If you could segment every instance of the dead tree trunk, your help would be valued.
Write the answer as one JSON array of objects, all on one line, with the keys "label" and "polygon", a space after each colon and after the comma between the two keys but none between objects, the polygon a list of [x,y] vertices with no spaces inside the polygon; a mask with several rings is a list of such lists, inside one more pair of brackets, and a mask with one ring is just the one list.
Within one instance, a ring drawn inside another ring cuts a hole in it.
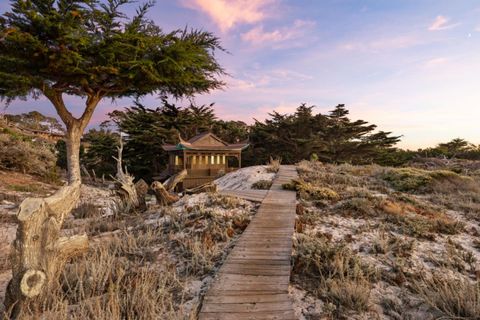
[{"label": "dead tree trunk", "polygon": [[181,172],[173,176],[166,180],[163,184],[157,181],[153,182],[151,186],[157,200],[157,204],[161,206],[167,206],[179,200],[178,195],[174,194],[173,191],[178,183],[180,183],[187,175],[187,170],[182,170]]},{"label": "dead tree trunk", "polygon": [[118,152],[118,157],[112,157],[116,160],[117,164],[117,172],[115,177],[112,177],[116,182],[117,187],[116,192],[120,198],[122,203],[122,210],[129,213],[132,209],[139,208],[140,202],[134,182],[134,177],[128,173],[127,169],[124,171],[122,163],[123,143],[121,136],[120,138],[120,142],[117,148]]},{"label": "dead tree trunk", "polygon": [[49,292],[54,288],[59,274],[63,269],[65,263],[70,257],[88,250],[88,238],[86,234],[69,237],[60,237],[60,230],[66,215],[75,207],[80,195],[80,180],[62,188],[53,195],[46,198],[27,198],[21,204],[17,215],[18,223],[17,236],[12,246],[12,266],[13,276],[8,285],[5,300],[6,310],[13,310],[11,315],[14,319],[19,316],[24,305],[28,300]]}]

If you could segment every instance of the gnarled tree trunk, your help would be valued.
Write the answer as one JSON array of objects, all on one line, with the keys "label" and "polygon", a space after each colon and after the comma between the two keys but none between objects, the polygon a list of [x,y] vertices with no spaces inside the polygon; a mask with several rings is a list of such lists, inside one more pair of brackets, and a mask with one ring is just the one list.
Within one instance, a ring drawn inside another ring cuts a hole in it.
[{"label": "gnarled tree trunk", "polygon": [[13,276],[8,285],[5,300],[6,310],[12,310],[11,316],[15,318],[20,315],[23,305],[29,299],[41,296],[41,294],[50,292],[54,288],[59,274],[63,269],[65,262],[71,257],[88,249],[88,239],[86,234],[69,237],[61,237],[60,232],[65,216],[75,207],[80,195],[80,180],[63,187],[50,197],[44,198],[27,198],[21,203],[17,215],[18,223],[17,236],[12,246],[12,266]]},{"label": "gnarled tree trunk", "polygon": [[75,118],[67,109],[64,104],[61,91],[57,91],[51,87],[45,86],[42,91],[55,107],[60,117],[65,124],[67,129],[66,139],[67,155],[68,185],[64,186],[53,195],[46,198],[27,198],[21,204],[17,213],[18,225],[17,234],[12,247],[12,278],[8,285],[4,303],[6,311],[11,311],[10,317],[17,318],[21,313],[24,305],[48,294],[57,282],[58,275],[63,269],[65,262],[72,256],[88,250],[88,239],[86,235],[67,237],[61,237],[60,233],[65,217],[75,206],[79,199],[81,182],[80,158],[79,154],[82,134],[92,115],[94,110],[101,98],[100,94],[89,93],[86,102],[86,107],[80,118]]}]

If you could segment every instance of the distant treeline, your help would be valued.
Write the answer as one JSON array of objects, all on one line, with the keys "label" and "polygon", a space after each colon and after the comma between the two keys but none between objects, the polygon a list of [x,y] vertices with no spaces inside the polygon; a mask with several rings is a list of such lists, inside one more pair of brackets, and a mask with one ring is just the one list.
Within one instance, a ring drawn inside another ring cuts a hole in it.
[{"label": "distant treeline", "polygon": [[[317,159],[324,162],[361,164],[372,163],[390,166],[398,166],[403,165],[415,158],[424,158],[429,157],[480,160],[480,146],[474,145],[460,138],[429,148],[413,151],[400,149],[395,147],[402,137],[394,135],[390,132],[378,131],[376,126],[363,120],[350,120],[347,108],[343,105],[339,105],[325,114],[314,112],[314,106],[300,105],[293,114],[281,114],[274,111],[267,120],[248,125],[241,121],[226,121],[218,119],[215,114],[213,105],[179,107],[162,98],[160,107],[148,108],[139,103],[120,111],[115,111],[109,114],[109,120],[103,123],[99,129],[93,129],[86,133],[83,138],[87,151],[81,150],[81,162],[89,171],[94,170],[97,176],[115,174],[115,163],[112,157],[116,155],[120,132],[127,135],[124,148],[124,159],[129,171],[136,176],[149,180],[166,168],[167,155],[161,146],[166,143],[173,144],[179,142],[179,135],[186,140],[201,132],[210,131],[226,141],[232,143],[248,140],[251,146],[244,151],[242,163],[246,165],[265,164],[270,157],[282,159],[283,163],[294,163],[304,159]],[[20,122],[22,126],[50,130],[61,130],[55,122],[36,112],[8,117],[9,121]],[[57,143],[57,165],[64,168],[66,164],[64,141]],[[12,158],[5,154],[3,158]]]},{"label": "distant treeline", "polygon": [[89,142],[89,150],[82,158],[87,168],[95,169],[98,174],[113,174],[115,169],[111,156],[115,154],[118,141],[118,130],[129,136],[125,143],[124,158],[129,170],[138,177],[149,179],[163,170],[167,163],[167,153],[161,148],[162,143],[179,143],[179,133],[185,140],[203,131],[210,131],[226,141],[231,143],[248,140],[251,146],[243,153],[243,165],[265,164],[270,157],[281,158],[284,163],[294,163],[304,159],[317,159],[324,162],[361,164],[376,163],[383,165],[399,166],[416,157],[438,157],[480,159],[480,148],[460,139],[441,144],[434,148],[414,151],[405,151],[395,147],[402,137],[394,135],[390,132],[378,131],[376,126],[363,120],[351,120],[346,105],[338,105],[331,111],[325,114],[314,112],[314,106],[300,105],[293,114],[281,114],[274,111],[267,120],[248,125],[241,121],[226,121],[216,118],[213,105],[179,107],[163,99],[160,107],[152,109],[138,103],[121,111],[115,111],[109,114],[110,120],[102,124],[100,130],[90,130],[83,139]]}]

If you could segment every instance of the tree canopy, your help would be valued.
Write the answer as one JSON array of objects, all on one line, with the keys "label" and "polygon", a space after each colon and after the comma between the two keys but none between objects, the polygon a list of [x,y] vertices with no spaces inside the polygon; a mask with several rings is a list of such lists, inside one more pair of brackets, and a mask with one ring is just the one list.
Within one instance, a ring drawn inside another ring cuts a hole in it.
[{"label": "tree canopy", "polygon": [[212,56],[214,50],[221,49],[218,39],[208,32],[184,29],[166,33],[146,17],[148,9],[154,5],[152,1],[138,8],[135,16],[129,19],[120,9],[132,0],[110,0],[103,2],[88,0],[15,0],[11,2],[12,11],[4,14],[0,21],[0,95],[5,98],[15,98],[42,93],[51,99],[55,92],[85,96],[95,95],[111,97],[135,96],[148,94],[153,92],[171,94],[178,97],[208,91],[223,85],[216,77],[224,71]]},{"label": "tree canopy", "polygon": [[321,161],[332,162],[341,162],[364,163],[373,162],[380,153],[391,149],[400,140],[400,136],[392,136],[390,132],[379,131],[375,132],[376,126],[362,120],[351,121],[348,117],[349,112],[344,105],[339,105],[327,114],[313,113],[314,106],[308,106],[302,103],[293,114],[282,114],[275,112],[270,114],[271,118],[263,122],[257,121],[251,128],[250,139],[253,146],[252,157],[258,162],[265,162],[271,157],[281,157],[285,163],[293,163],[303,159],[309,159],[314,153]]},{"label": "tree canopy", "polygon": [[[207,31],[181,29],[166,33],[146,16],[154,2],[149,2],[139,7],[134,17],[129,17],[121,9],[133,0],[11,0],[11,10],[0,17],[0,97],[8,102],[17,98],[37,97],[43,94],[49,99],[67,128],[67,160],[70,181],[80,180],[79,153],[80,138],[96,107],[103,98],[137,97],[149,94],[170,95],[174,97],[191,96],[221,87],[223,83],[219,78],[224,72],[214,56],[214,51],[223,50],[217,38]],[[85,98],[85,105],[79,118],[74,117],[64,102],[64,95],[74,95]]]}]

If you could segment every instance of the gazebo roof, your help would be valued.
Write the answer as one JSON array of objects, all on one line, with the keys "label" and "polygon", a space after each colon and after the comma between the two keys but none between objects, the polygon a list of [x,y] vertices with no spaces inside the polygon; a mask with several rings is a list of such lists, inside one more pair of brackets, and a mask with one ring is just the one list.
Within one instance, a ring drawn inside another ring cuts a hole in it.
[{"label": "gazebo roof", "polygon": [[233,144],[229,144],[219,138],[211,132],[204,132],[193,137],[187,141],[183,140],[180,136],[180,142],[175,145],[166,144],[161,147],[166,151],[190,150],[201,151],[241,151],[249,146],[248,142],[239,143]]}]

